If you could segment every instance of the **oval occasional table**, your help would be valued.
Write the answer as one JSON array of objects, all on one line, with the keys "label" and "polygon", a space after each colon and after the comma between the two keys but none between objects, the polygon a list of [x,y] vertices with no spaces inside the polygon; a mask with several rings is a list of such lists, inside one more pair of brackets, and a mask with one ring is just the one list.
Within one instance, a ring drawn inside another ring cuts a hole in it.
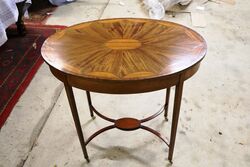
[{"label": "oval occasional table", "polygon": [[[115,128],[126,131],[141,129],[146,130],[154,134],[167,144],[169,148],[168,159],[172,163],[177,127],[184,81],[197,72],[201,61],[204,57],[207,49],[205,40],[199,34],[192,30],[181,25],[165,21],[146,19],[140,19],[124,18],[122,19],[111,19],[92,21],[83,23],[69,27],[49,37],[44,43],[42,47],[42,55],[54,76],[64,83],[65,88],[73,117],[78,135],[85,159],[89,162],[86,146],[93,138],[105,131]],[[134,118],[121,118],[116,120],[107,117],[96,110],[92,104],[91,99],[90,92],[95,92],[113,94],[130,94],[154,91],[166,88],[166,100],[163,109],[149,117],[141,120]],[[86,91],[91,117],[95,114],[112,123],[111,125],[97,131],[86,140],[84,139],[73,93],[72,86]],[[170,88],[175,85],[175,92],[173,113],[170,137],[170,142],[159,133],[149,127],[143,125],[143,123],[152,119],[164,112],[164,115],[167,120]]]}]

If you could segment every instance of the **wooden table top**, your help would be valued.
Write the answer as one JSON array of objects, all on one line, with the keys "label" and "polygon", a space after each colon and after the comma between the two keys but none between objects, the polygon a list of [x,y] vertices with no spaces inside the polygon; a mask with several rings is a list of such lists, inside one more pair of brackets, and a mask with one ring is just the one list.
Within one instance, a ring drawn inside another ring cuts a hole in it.
[{"label": "wooden table top", "polygon": [[42,56],[49,65],[62,72],[73,75],[85,78],[89,78],[109,80],[136,80],[160,77],[177,73],[201,61],[206,52],[206,43],[200,35],[194,31],[186,27],[171,22],[147,19],[110,19],[87,22],[69,27],[53,35],[46,40],[42,48]]}]

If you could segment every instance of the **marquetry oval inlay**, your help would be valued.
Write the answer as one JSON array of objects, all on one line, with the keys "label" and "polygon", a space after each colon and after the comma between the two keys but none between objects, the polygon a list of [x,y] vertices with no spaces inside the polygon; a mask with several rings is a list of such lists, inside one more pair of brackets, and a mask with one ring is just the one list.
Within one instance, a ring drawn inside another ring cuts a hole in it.
[{"label": "marquetry oval inlay", "polygon": [[141,124],[140,120],[139,120],[132,118],[123,118],[116,120],[114,125],[115,125],[116,128],[127,131],[139,129],[137,128],[140,128]]},{"label": "marquetry oval inlay", "polygon": [[161,77],[174,74],[184,70],[200,62],[205,55],[206,51],[206,44],[203,38],[196,32],[184,26],[174,23],[160,20],[123,18],[124,19],[110,19],[91,21],[72,26],[54,34],[45,41],[41,50],[44,60],[51,66],[65,73],[88,79],[115,80],[119,81],[130,80],[137,80]]},{"label": "marquetry oval inlay", "polygon": [[105,43],[105,47],[106,46],[111,49],[116,50],[126,50],[135,49],[141,46],[141,42],[135,39],[112,39],[108,41]]}]

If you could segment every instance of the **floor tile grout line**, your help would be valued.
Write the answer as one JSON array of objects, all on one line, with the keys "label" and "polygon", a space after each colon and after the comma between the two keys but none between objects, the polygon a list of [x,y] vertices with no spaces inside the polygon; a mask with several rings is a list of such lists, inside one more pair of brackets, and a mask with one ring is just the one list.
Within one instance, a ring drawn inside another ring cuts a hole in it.
[{"label": "floor tile grout line", "polygon": [[108,1],[102,12],[99,17],[98,19],[99,21],[101,17],[102,19],[102,17],[104,13],[104,12],[108,6],[111,0],[108,0]]},{"label": "floor tile grout line", "polygon": [[24,159],[20,159],[22,160],[18,163],[17,167],[22,167],[24,166],[26,161],[29,157],[29,156],[37,142],[38,139],[51,114],[54,108],[57,103],[59,98],[63,92],[63,90],[64,88],[62,83],[61,82],[57,88],[56,88],[54,97],[53,97],[52,101],[53,101],[47,111],[47,114],[43,115],[45,116],[44,120],[43,118],[41,118],[42,122],[38,128],[33,128],[36,129],[37,129],[37,133],[33,140],[31,138],[30,144],[30,148],[27,153]]}]

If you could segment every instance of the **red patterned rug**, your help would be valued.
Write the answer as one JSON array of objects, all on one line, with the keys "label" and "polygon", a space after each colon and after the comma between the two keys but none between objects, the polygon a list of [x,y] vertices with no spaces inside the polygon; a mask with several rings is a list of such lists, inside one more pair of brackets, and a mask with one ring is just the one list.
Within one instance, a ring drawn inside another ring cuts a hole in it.
[{"label": "red patterned rug", "polygon": [[[19,37],[14,35],[9,36],[9,40],[5,44],[0,47],[0,109],[0,130],[19,98],[25,90],[37,71],[40,66],[43,62],[40,52],[41,47],[45,39],[57,31],[64,28],[64,26],[56,26],[34,25],[27,25],[27,35],[23,37]],[[10,29],[10,33],[16,32],[15,27]]]}]

